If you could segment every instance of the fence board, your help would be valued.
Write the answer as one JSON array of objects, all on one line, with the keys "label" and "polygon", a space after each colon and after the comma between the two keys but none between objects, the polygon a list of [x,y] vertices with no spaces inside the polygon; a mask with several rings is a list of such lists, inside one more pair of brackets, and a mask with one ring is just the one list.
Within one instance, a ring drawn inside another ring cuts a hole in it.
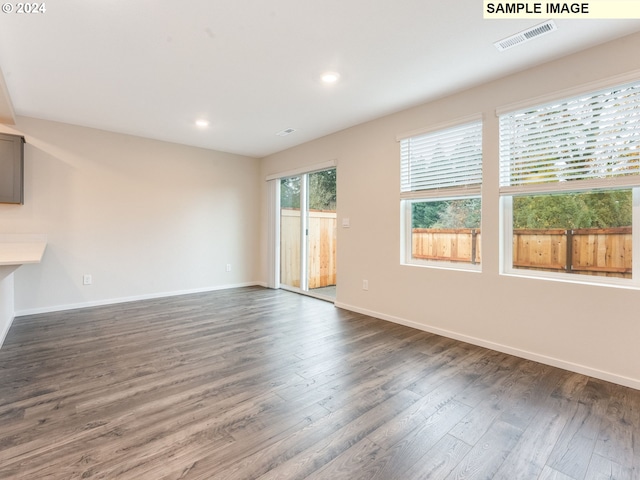
[{"label": "fence board", "polygon": [[572,270],[591,275],[603,275],[630,278],[632,269],[632,243],[631,226],[612,229],[581,229],[573,230],[573,245],[574,253],[578,248],[578,253],[572,257]]},{"label": "fence board", "polygon": [[523,233],[516,229],[513,236],[513,266],[517,268],[529,268],[551,270],[564,270],[566,263],[566,236],[564,230],[551,230],[547,231],[533,230],[527,230]]},{"label": "fence board", "polygon": [[[308,280],[310,289],[336,285],[336,269],[337,223],[336,212],[318,211],[309,211],[308,226]],[[300,288],[300,211],[296,209],[281,209],[281,215],[280,242],[281,248],[280,283]]]},{"label": "fence board", "polygon": [[280,283],[290,286],[296,287],[300,287],[300,214],[299,210],[282,209],[280,223]]}]

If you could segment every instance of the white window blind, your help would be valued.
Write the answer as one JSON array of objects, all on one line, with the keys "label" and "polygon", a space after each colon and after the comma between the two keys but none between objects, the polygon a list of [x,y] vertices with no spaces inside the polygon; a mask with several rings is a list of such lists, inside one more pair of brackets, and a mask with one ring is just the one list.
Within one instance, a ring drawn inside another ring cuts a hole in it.
[{"label": "white window blind", "polygon": [[500,115],[500,189],[502,193],[529,193],[588,188],[609,187],[617,185],[640,185],[640,81],[564,100]]},{"label": "white window blind", "polygon": [[407,138],[400,140],[401,156],[401,198],[433,196],[442,196],[445,189],[447,194],[480,194],[482,179],[482,121],[470,123]]}]

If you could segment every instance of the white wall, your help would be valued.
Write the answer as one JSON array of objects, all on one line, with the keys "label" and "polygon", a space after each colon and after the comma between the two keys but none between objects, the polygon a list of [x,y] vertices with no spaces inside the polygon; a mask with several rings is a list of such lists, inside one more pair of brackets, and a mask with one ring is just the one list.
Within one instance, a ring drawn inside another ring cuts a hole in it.
[{"label": "white wall", "polygon": [[[337,305],[541,361],[640,388],[640,317],[640,291],[635,290],[503,276],[499,273],[498,125],[495,108],[638,70],[640,80],[640,35],[633,35],[443,99],[370,122],[262,159],[262,180],[267,175],[333,159],[338,160],[338,218],[349,217],[352,227],[338,231],[338,278]],[[484,114],[483,250],[482,273],[465,272],[400,265],[399,147],[395,139],[398,134],[478,113]],[[362,291],[362,279],[369,279],[369,291]],[[262,278],[266,277],[265,262],[262,267]],[[266,203],[266,189],[263,181],[263,197]],[[504,55],[518,54],[515,48]]]},{"label": "white wall", "polygon": [[[48,233],[48,245],[41,264],[21,266],[15,273],[15,311],[20,314],[169,294],[255,283],[260,275],[256,268],[260,254],[256,249],[259,220],[259,161],[251,158],[19,116],[16,127],[1,127],[4,132],[22,134],[26,136],[25,156],[26,170],[24,206],[0,205],[0,233]],[[93,275],[93,286],[82,286],[82,274]],[[226,264],[232,264],[232,272],[225,272]]]}]

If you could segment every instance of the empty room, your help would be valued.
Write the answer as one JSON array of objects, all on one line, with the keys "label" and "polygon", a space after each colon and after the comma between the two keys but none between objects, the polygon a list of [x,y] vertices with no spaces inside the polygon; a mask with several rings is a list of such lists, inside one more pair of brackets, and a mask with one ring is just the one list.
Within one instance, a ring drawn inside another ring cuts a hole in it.
[{"label": "empty room", "polygon": [[38,3],[5,2],[0,13],[0,479],[392,479],[640,480],[640,101],[640,2],[610,0],[579,3],[458,1],[342,2],[273,1],[109,2],[62,0]]}]

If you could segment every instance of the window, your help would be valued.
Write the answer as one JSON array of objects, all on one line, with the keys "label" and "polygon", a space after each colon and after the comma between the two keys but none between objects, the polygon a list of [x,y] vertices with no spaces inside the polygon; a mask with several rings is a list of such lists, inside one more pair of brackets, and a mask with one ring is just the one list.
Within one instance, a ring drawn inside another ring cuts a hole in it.
[{"label": "window", "polygon": [[638,82],[500,115],[500,187],[503,217],[503,272],[532,275],[552,278],[627,285],[640,277],[632,257],[633,246],[638,244],[638,229],[632,226],[638,221],[640,189],[640,82]]},{"label": "window", "polygon": [[402,261],[407,264],[448,266],[461,269],[479,270],[480,260],[482,159],[482,121],[475,120],[450,127],[400,138],[401,162],[401,202],[404,220],[402,229],[403,247]]}]

